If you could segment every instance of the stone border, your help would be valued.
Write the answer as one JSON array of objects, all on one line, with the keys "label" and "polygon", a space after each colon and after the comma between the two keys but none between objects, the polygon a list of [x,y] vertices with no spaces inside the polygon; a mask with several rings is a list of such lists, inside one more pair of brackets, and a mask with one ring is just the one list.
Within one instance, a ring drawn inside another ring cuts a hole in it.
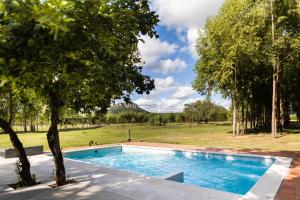
[{"label": "stone border", "polygon": [[[36,155],[43,154],[43,146],[35,146],[31,147],[26,147],[24,148],[27,156],[31,156]],[[15,149],[11,148],[9,149],[0,149],[0,156],[6,158],[15,158],[17,157]]]},{"label": "stone border", "polygon": [[[69,152],[73,152],[85,150],[98,149],[113,147],[129,147],[149,149],[163,150],[172,151],[177,151],[193,153],[204,153],[221,155],[232,156],[253,157],[267,159],[275,159],[275,161],[265,173],[264,175],[260,177],[253,187],[244,195],[240,195],[233,193],[229,193],[224,191],[220,191],[199,186],[196,186],[202,189],[208,189],[215,192],[218,197],[221,194],[228,195],[234,197],[239,196],[239,200],[269,200],[274,199],[283,180],[288,173],[291,163],[293,159],[292,158],[273,156],[266,155],[248,154],[229,153],[201,150],[185,149],[164,147],[142,146],[123,144],[113,144],[115,145],[101,146],[97,146],[88,148],[65,151],[65,153]],[[184,185],[190,185],[189,183]],[[124,171],[123,169],[119,171]]]}]

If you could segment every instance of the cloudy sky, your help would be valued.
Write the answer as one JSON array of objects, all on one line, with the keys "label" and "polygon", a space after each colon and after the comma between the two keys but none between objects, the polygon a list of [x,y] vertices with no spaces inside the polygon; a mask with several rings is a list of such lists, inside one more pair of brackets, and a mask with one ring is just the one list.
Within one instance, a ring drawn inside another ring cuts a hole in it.
[{"label": "cloudy sky", "polygon": [[[151,0],[152,8],[159,15],[160,23],[156,29],[160,35],[158,39],[143,37],[144,43],[140,42],[139,47],[142,58],[145,63],[143,73],[149,75],[155,79],[156,89],[149,95],[134,95],[132,100],[141,107],[149,111],[156,112],[177,112],[183,110],[184,104],[193,102],[199,99],[205,99],[192,89],[191,83],[194,79],[195,75],[193,71],[195,63],[198,58],[195,48],[196,41],[199,32],[204,26],[207,16],[216,15],[224,0]],[[230,102],[222,98],[218,95],[214,95],[212,99],[216,103],[228,107]]]}]

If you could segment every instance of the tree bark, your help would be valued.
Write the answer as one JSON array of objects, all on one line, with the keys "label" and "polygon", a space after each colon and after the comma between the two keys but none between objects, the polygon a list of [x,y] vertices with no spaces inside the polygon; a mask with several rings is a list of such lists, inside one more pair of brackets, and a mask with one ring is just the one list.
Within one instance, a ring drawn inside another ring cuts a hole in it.
[{"label": "tree bark", "polygon": [[232,126],[233,130],[233,135],[236,136],[237,134],[237,124],[238,122],[237,117],[238,113],[237,104],[236,96],[235,94],[231,95],[234,97],[232,97],[233,113],[233,128]]},{"label": "tree bark", "polygon": [[30,170],[30,164],[27,157],[26,153],[23,146],[16,133],[10,126],[10,124],[4,120],[5,119],[0,118],[0,126],[5,132],[9,134],[10,138],[12,144],[21,163],[21,166],[20,177],[24,186],[30,186],[35,184],[36,183],[34,179],[32,178]]},{"label": "tree bark", "polygon": [[280,128],[281,133],[282,132],[284,127],[284,102],[282,92],[280,94],[280,121],[279,119],[280,126],[279,124]]},{"label": "tree bark", "polygon": [[283,78],[283,74],[282,70],[281,70],[279,65],[277,64],[278,65],[276,69],[277,69],[278,78],[278,88],[279,104],[279,129],[282,133],[284,126],[284,95]]},{"label": "tree bark", "polygon": [[[272,132],[273,137],[276,137],[277,133],[277,76],[276,71],[277,73],[276,66],[276,62],[274,58],[273,56],[273,81],[272,86],[273,84],[272,95]],[[272,30],[272,37],[273,47],[274,49],[275,37],[275,28],[274,21],[273,4],[273,0],[271,0],[271,12]]]},{"label": "tree bark", "polygon": [[246,134],[248,132],[248,128],[249,114],[249,109],[248,111],[249,107],[248,103],[246,103],[246,116],[245,129]]},{"label": "tree bark", "polygon": [[272,104],[272,124],[271,122],[272,129],[272,133],[273,137],[276,137],[277,133],[277,99],[276,82],[276,77],[277,76],[273,75],[273,87]]},{"label": "tree bark", "polygon": [[61,101],[59,97],[59,95],[54,92],[50,92],[49,96],[50,98],[51,121],[50,127],[47,134],[47,138],[49,147],[53,155],[55,163],[56,177],[56,182],[57,186],[61,186],[66,184],[67,183],[65,170],[63,158],[60,145],[59,134],[58,130],[59,118],[59,109],[61,106]]},{"label": "tree bark", "polygon": [[24,132],[27,132],[27,116],[25,112],[24,117]]},{"label": "tree bark", "polygon": [[40,131],[39,130],[39,118],[37,113],[36,122],[36,132]]},{"label": "tree bark", "polygon": [[8,122],[10,127],[12,128],[13,126],[13,117],[14,119],[13,114],[13,95],[11,89],[9,92],[9,120]]},{"label": "tree bark", "polygon": [[244,93],[242,93],[242,103],[241,101],[242,105],[241,104],[242,108],[242,112],[241,110],[242,114],[241,127],[240,126],[241,130],[240,128],[241,134],[242,135],[243,135],[245,130],[245,119],[244,104]]},{"label": "tree bark", "polygon": [[233,112],[233,135],[235,135],[235,136],[239,134],[239,129],[238,122],[239,124],[238,115],[237,96],[237,70],[236,65],[234,69],[234,74],[232,75],[234,75],[233,79],[234,83],[234,90],[232,95],[230,96],[232,96]]}]

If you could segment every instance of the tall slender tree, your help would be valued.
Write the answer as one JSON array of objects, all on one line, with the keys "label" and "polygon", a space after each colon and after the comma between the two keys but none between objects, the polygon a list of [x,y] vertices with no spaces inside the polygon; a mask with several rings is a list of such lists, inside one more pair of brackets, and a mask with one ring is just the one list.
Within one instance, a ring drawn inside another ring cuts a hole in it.
[{"label": "tall slender tree", "polygon": [[[226,0],[218,15],[214,17],[209,18],[206,24],[204,34],[200,35],[197,46],[200,58],[195,67],[196,75],[194,86],[200,93],[209,94],[214,90],[220,92],[226,97],[230,97],[232,101],[233,115],[233,132],[235,135],[240,133],[237,127],[248,127],[243,123],[250,121],[250,129],[272,128],[273,136],[277,128],[277,123],[283,125],[283,119],[284,113],[289,107],[290,102],[287,101],[289,93],[285,92],[289,78],[284,77],[290,66],[290,60],[285,59],[286,55],[295,58],[295,47],[292,46],[299,33],[299,25],[300,25],[298,4],[296,0],[277,0],[265,1],[259,0],[255,1],[251,0]],[[243,114],[246,106],[248,114]],[[276,109],[278,105],[280,109]]]}]

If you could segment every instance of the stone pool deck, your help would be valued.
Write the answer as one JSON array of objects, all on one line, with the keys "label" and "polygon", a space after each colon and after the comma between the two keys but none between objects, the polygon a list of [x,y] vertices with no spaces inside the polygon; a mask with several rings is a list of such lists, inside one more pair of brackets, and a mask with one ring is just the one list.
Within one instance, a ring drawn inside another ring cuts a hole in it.
[{"label": "stone pool deck", "polygon": [[[32,167],[32,172],[43,183],[39,185],[25,189],[15,191],[8,187],[7,184],[15,182],[16,178],[13,165],[15,159],[0,159],[0,200],[15,200],[24,199],[28,200],[69,199],[75,199],[126,200],[232,200],[244,199],[239,195],[213,190],[192,185],[182,184],[157,178],[148,177],[141,175],[92,165],[67,159],[65,159],[65,164],[68,176],[76,180],[76,182],[59,188],[52,188],[48,186],[54,183],[52,175],[53,169],[53,159],[46,154],[31,157],[30,160]],[[175,149],[192,149],[234,153],[248,153],[289,157],[295,158],[288,175],[283,182],[277,195],[275,200],[299,200],[300,182],[300,153],[277,152],[244,151],[217,149],[200,149],[193,146],[150,143],[140,143],[132,142],[125,145],[167,147]]]}]

